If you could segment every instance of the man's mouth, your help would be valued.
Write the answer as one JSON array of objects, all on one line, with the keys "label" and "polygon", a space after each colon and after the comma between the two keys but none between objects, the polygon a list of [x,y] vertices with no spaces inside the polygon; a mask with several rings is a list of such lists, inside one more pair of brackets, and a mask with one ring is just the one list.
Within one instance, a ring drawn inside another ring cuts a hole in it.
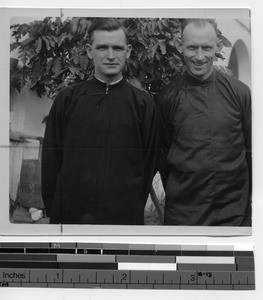
[{"label": "man's mouth", "polygon": [[118,66],[118,64],[116,63],[104,63],[104,65],[109,66]]},{"label": "man's mouth", "polygon": [[192,61],[192,64],[197,67],[201,67],[205,65],[206,63],[207,62],[202,62]]}]

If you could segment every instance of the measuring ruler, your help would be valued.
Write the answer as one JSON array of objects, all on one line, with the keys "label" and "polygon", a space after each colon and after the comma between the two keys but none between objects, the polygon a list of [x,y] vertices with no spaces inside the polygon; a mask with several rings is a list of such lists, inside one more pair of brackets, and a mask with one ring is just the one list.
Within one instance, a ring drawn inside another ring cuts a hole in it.
[{"label": "measuring ruler", "polygon": [[249,248],[241,250],[232,245],[221,246],[209,245],[169,245],[137,244],[83,243],[0,243],[0,287],[26,287],[97,288],[120,289],[179,289],[224,290],[255,290],[255,283],[254,252]]}]

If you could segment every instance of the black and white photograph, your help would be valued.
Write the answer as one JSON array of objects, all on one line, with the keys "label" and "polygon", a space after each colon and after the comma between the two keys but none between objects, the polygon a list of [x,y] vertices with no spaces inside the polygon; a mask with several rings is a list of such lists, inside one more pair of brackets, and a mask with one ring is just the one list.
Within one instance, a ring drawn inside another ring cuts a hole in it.
[{"label": "black and white photograph", "polygon": [[37,294],[40,300],[135,299],[257,300],[262,298],[263,259],[262,226],[263,193],[262,176],[262,64],[262,4],[258,1],[239,0],[212,2],[208,0],[158,1],[108,1],[56,0],[36,1],[0,0],[1,27],[0,67],[0,236],[1,268],[0,279],[1,295],[4,300],[27,299]]},{"label": "black and white photograph", "polygon": [[252,228],[252,205],[251,86],[251,26],[249,9],[239,9],[236,16],[225,18],[223,13],[195,17],[192,11],[177,12],[175,17],[167,16],[128,16],[120,14],[113,16],[69,16],[65,15],[33,17],[13,15],[10,21],[10,56],[9,209],[9,223],[14,224],[109,225],[178,227],[199,228]]}]

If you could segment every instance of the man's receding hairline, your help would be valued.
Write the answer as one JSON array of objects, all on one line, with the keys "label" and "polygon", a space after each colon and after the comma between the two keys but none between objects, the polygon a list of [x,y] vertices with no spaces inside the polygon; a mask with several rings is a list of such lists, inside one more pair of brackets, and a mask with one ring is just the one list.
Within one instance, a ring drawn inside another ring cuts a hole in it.
[{"label": "man's receding hairline", "polygon": [[219,32],[218,31],[217,25],[215,21],[210,19],[190,19],[184,22],[182,26],[181,37],[183,40],[183,36],[186,29],[190,24],[196,25],[197,28],[204,28],[208,25],[210,25],[213,29],[215,33],[215,35],[218,39]]}]

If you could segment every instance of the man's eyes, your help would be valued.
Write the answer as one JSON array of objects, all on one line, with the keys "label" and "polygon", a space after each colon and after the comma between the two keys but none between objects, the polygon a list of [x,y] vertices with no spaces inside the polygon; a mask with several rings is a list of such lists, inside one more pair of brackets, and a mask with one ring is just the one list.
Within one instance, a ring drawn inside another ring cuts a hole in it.
[{"label": "man's eyes", "polygon": [[118,51],[123,51],[124,49],[125,48],[121,46],[120,46],[113,47],[113,50]]},{"label": "man's eyes", "polygon": [[212,47],[210,46],[206,46],[202,48],[207,51],[208,51],[212,49]]},{"label": "man's eyes", "polygon": [[[193,51],[198,49],[200,47],[196,46],[188,46],[187,49]],[[206,51],[209,51],[213,48],[210,46],[205,46],[201,47],[201,48]]]},{"label": "man's eyes", "polygon": [[108,48],[105,46],[97,46],[96,49],[99,50],[106,50]]},{"label": "man's eyes", "polygon": [[[105,45],[105,46],[103,45],[101,46],[97,46],[96,49],[98,50],[105,51],[109,49],[109,47]],[[115,51],[123,51],[124,49],[124,47],[120,46],[115,46],[111,48]]]},{"label": "man's eyes", "polygon": [[186,47],[190,50],[195,50],[199,47],[191,46]]}]

